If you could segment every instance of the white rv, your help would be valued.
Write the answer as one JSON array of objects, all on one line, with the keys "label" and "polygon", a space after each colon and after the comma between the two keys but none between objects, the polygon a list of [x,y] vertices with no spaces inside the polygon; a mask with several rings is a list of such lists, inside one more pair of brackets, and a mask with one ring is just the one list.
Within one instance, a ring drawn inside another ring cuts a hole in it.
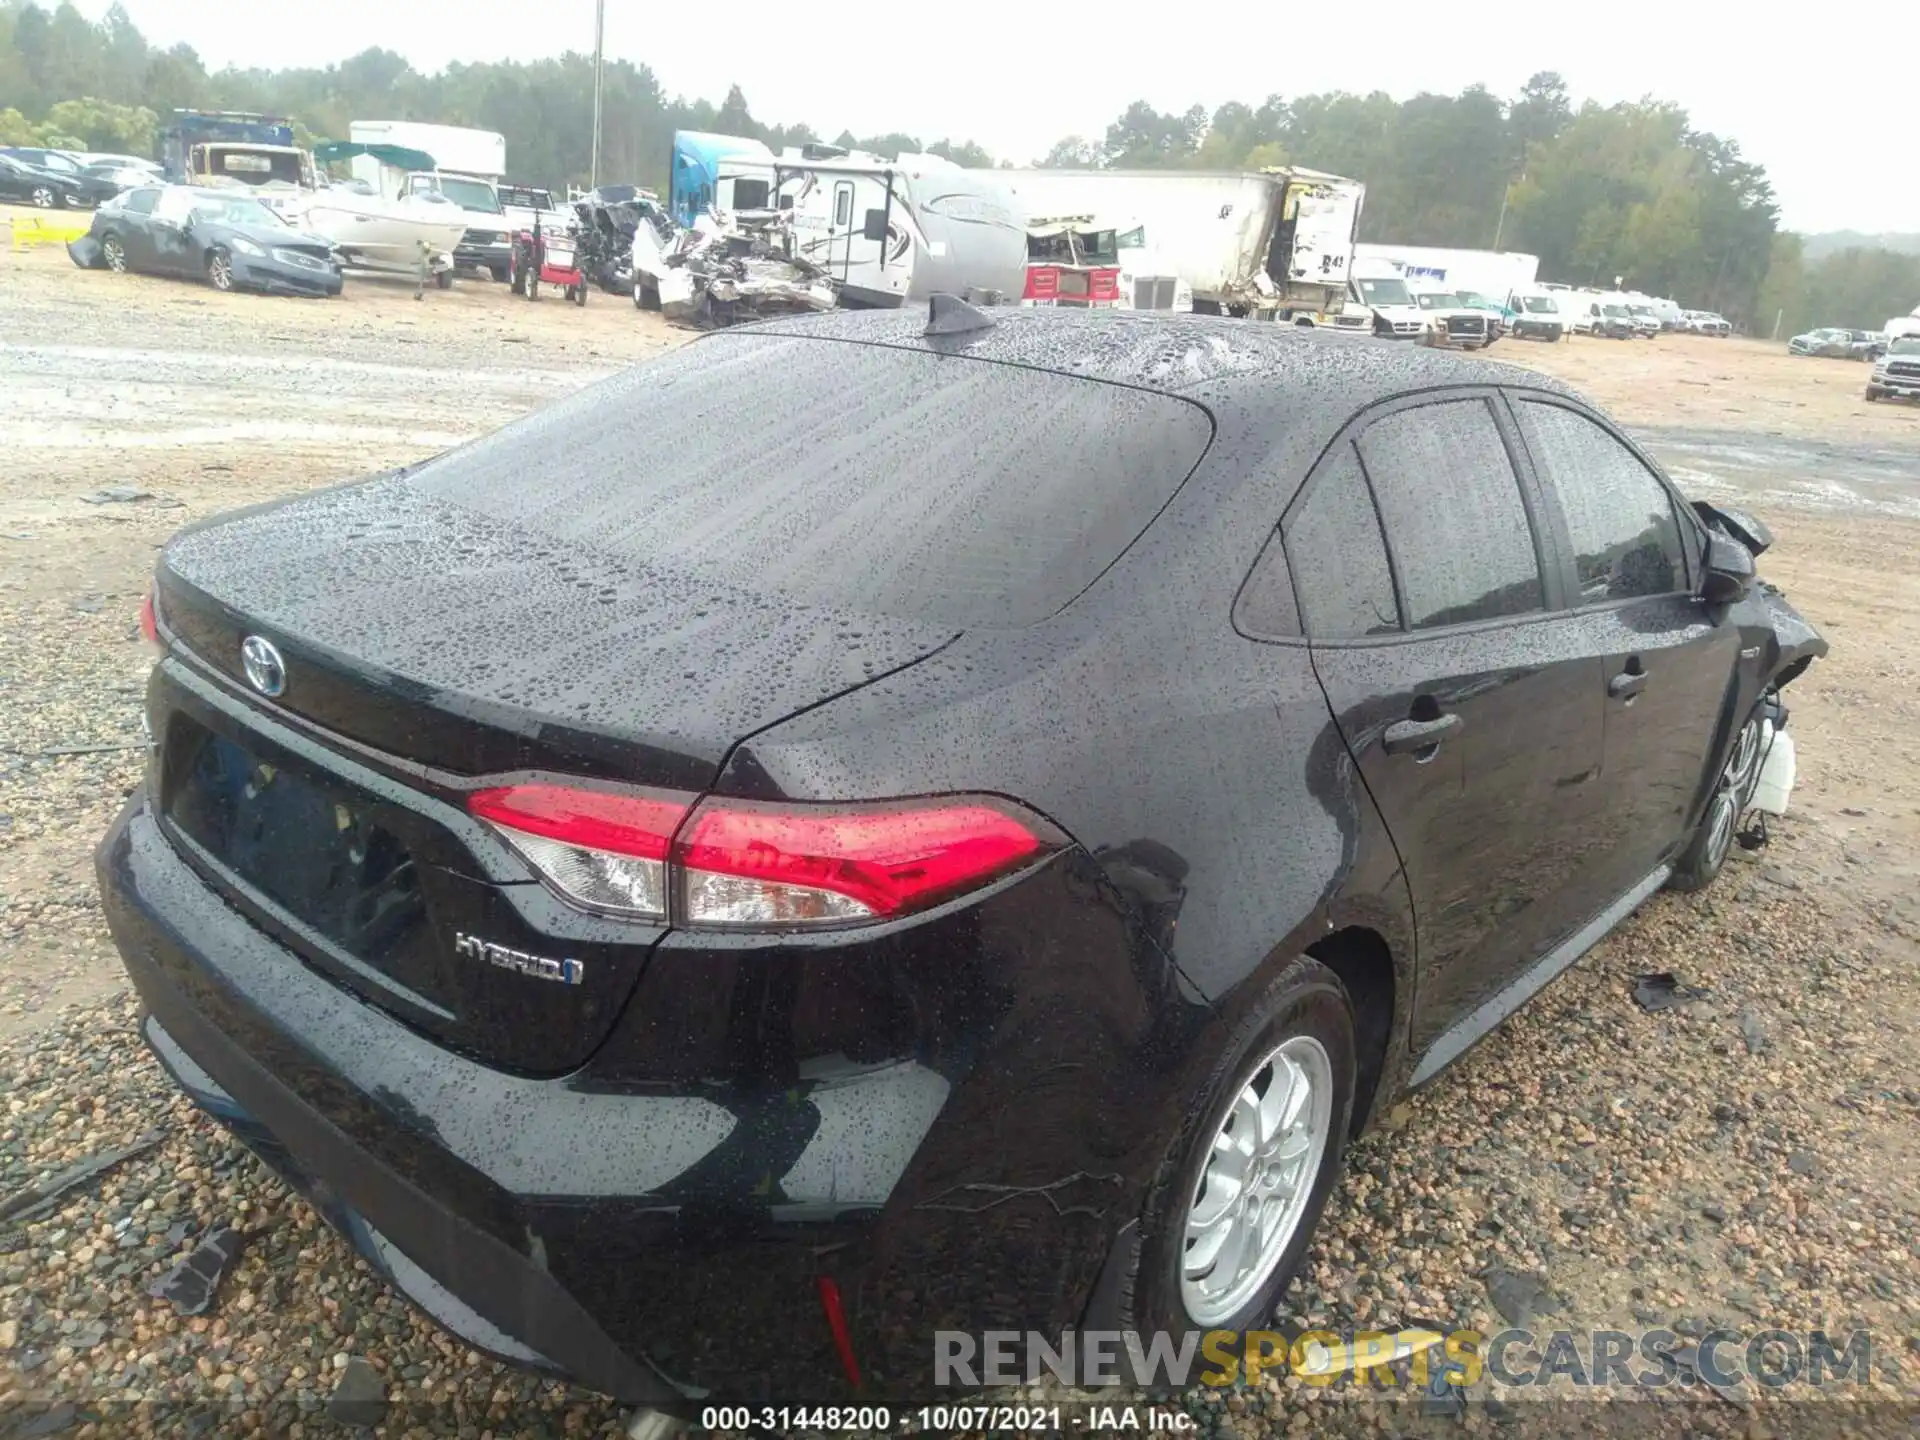
[{"label": "white rv", "polygon": [[1012,302],[1023,293],[1028,249],[1027,229],[995,172],[966,169],[934,155],[904,154],[893,161],[818,146],[784,153],[775,163],[773,205],[790,216],[792,256],[824,271],[843,305],[852,308],[894,307],[944,293]]},{"label": "white rv", "polygon": [[1081,214],[1132,216],[1142,225],[1165,266],[1192,290],[1195,310],[1281,320],[1303,325],[1331,324],[1346,300],[1355,231],[1364,199],[1362,183],[1317,171],[1279,168],[1260,172],[1105,171],[1029,169],[986,172],[1006,182],[1026,216]]},{"label": "white rv", "polygon": [[454,256],[456,266],[489,272],[498,281],[506,280],[510,262],[512,221],[506,216],[497,191],[506,170],[505,139],[497,132],[419,122],[350,121],[349,138],[355,144],[404,148],[422,153],[433,161],[431,169],[402,169],[365,154],[353,160],[353,175],[390,200],[410,196],[437,196],[467,213],[468,229]]}]

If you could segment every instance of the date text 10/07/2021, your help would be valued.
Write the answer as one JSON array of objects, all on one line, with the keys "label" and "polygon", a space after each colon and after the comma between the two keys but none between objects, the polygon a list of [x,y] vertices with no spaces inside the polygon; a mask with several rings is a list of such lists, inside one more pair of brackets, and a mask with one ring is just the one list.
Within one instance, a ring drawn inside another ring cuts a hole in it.
[{"label": "date text 10/07/2021", "polygon": [[896,1411],[876,1406],[708,1406],[701,1412],[701,1428],[711,1431],[769,1430],[789,1434],[813,1431],[870,1433],[908,1426],[928,1435],[988,1432],[1037,1433],[1182,1433],[1196,1430],[1197,1420],[1176,1405],[1093,1403],[1069,1406],[934,1405]]}]

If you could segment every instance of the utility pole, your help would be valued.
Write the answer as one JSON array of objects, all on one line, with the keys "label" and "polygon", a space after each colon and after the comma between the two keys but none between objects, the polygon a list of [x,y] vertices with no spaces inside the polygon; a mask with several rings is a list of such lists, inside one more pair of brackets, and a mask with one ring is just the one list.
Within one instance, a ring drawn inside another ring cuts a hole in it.
[{"label": "utility pole", "polygon": [[602,79],[605,0],[596,0],[592,136],[589,188],[597,188],[602,126]]},{"label": "utility pole", "polygon": [[1504,191],[1492,247],[1495,252],[1499,252],[1504,226],[1504,221],[1507,211],[1513,181],[1509,181]]}]

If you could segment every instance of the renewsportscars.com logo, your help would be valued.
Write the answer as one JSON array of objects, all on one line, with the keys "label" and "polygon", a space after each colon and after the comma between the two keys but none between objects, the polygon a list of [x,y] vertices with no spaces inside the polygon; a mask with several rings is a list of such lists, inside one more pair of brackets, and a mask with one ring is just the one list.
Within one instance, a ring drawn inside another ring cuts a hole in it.
[{"label": "renewsportscars.com logo", "polygon": [[1310,1385],[1330,1386],[1346,1376],[1377,1385],[1450,1383],[1467,1388],[1487,1377],[1510,1389],[1566,1384],[1577,1389],[1657,1389],[1698,1385],[1729,1390],[1748,1380],[1772,1391],[1792,1386],[1868,1385],[1873,1377],[1871,1333],[1857,1329],[1836,1340],[1824,1331],[1715,1329],[1694,1341],[1670,1329],[1534,1331],[1517,1327],[1497,1332],[1414,1328],[1397,1331],[1309,1331],[1293,1336],[1267,1331],[1213,1331],[1187,1334],[1087,1331],[1049,1337],[1033,1331],[936,1332],[932,1380],[937,1387],[989,1387],[1033,1384],[1045,1378],[1084,1388],[1112,1385],[1224,1387],[1289,1374]]}]

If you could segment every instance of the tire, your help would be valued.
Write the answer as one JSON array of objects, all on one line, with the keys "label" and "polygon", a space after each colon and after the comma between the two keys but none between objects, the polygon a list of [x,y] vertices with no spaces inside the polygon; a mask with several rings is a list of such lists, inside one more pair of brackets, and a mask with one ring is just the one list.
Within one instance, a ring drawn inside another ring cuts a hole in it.
[{"label": "tire", "polygon": [[1739,823],[1757,787],[1762,761],[1763,725],[1757,714],[1742,727],[1733,743],[1702,819],[1667,882],[1669,888],[1686,893],[1703,889],[1718,876],[1730,854]]},{"label": "tire", "polygon": [[1876,387],[1872,385],[1865,386],[1864,395],[1865,400],[1869,402],[1877,402],[1881,397],[1881,391]]},{"label": "tire", "polygon": [[536,301],[540,298],[538,266],[529,259],[522,264],[520,275],[522,294],[530,301]]},{"label": "tire", "polygon": [[[1125,1311],[1125,1324],[1142,1332],[1264,1328],[1306,1252],[1328,1195],[1339,1177],[1354,1101],[1356,1055],[1352,1004],[1338,978],[1319,962],[1303,956],[1289,964],[1249,1003],[1207,1080],[1198,1089],[1159,1169],[1142,1214],[1142,1241]],[[1286,1076],[1290,1093],[1306,1079],[1306,1097],[1295,1121],[1269,1133],[1262,1130],[1259,1102],[1271,1098]],[[1235,1167],[1261,1177],[1229,1203],[1230,1173]],[[1267,1221],[1237,1220],[1249,1195],[1259,1196]],[[1230,1276],[1220,1273],[1236,1232],[1243,1243],[1232,1252],[1244,1257]]]},{"label": "tire", "polygon": [[30,200],[35,207],[45,209],[60,208],[61,198],[59,192],[52,187],[43,185],[35,187],[31,193]]},{"label": "tire", "polygon": [[224,247],[214,247],[206,256],[204,267],[208,283],[218,291],[231,292],[235,287],[230,254]]},{"label": "tire", "polygon": [[511,265],[491,267],[489,273],[495,283],[506,284],[511,282],[513,272]]},{"label": "tire", "polygon": [[102,262],[109,271],[123,275],[127,270],[125,253],[123,243],[116,234],[109,232],[101,238]]},{"label": "tire", "polygon": [[437,288],[444,291],[451,289],[454,278],[453,272],[449,269],[436,272],[435,277],[435,283]]}]

